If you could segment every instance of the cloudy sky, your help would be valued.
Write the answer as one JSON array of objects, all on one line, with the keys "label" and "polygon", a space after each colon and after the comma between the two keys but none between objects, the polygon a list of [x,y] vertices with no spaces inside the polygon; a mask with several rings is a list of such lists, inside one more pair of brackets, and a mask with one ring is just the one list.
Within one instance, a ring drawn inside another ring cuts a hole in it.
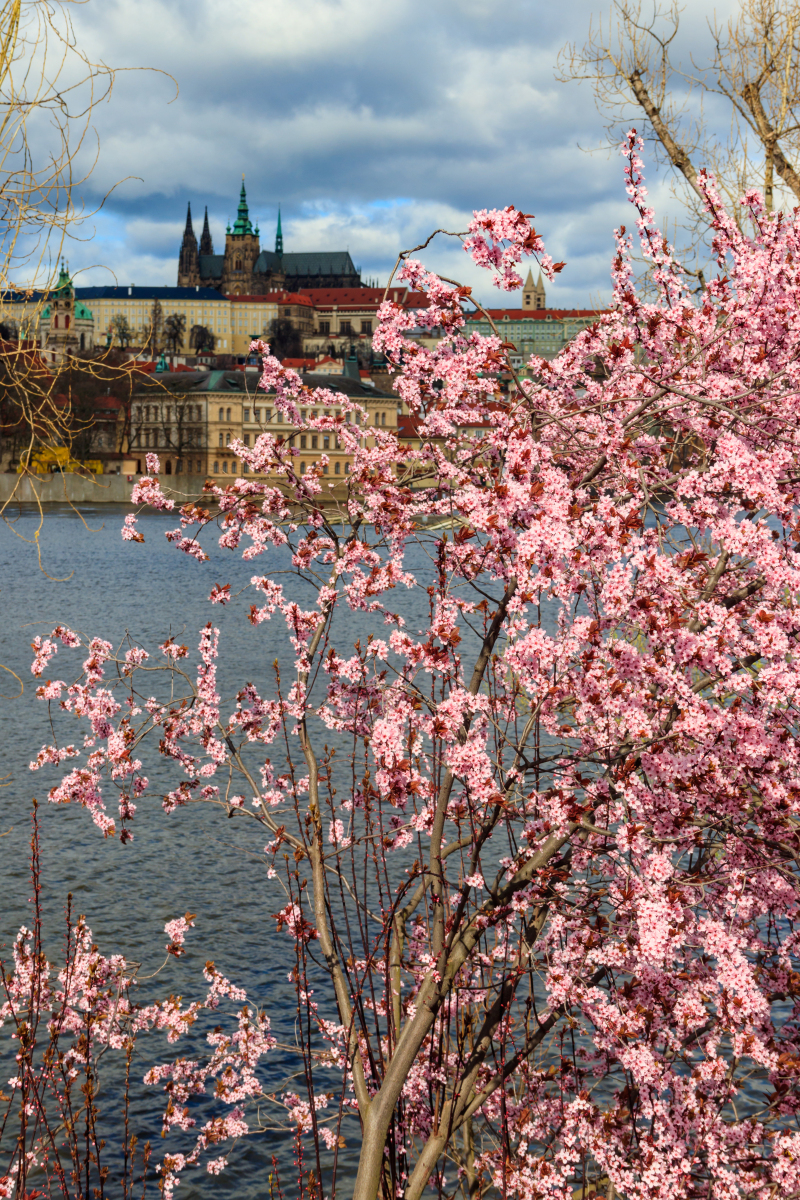
[{"label": "cloudy sky", "polygon": [[[88,54],[119,68],[153,68],[119,74],[111,99],[95,112],[100,158],[81,194],[89,207],[115,188],[69,258],[82,283],[174,284],[188,199],[198,233],[207,204],[216,250],[222,251],[226,221],[234,219],[242,171],[245,175],[251,214],[261,225],[262,244],[271,246],[280,202],[286,250],[348,249],[364,275],[385,282],[399,250],[415,245],[438,226],[463,231],[472,209],[512,203],[532,213],[551,253],[569,264],[547,299],[552,307],[594,304],[608,296],[612,228],[629,217],[618,156],[585,150],[604,145],[604,125],[589,85],[556,82],[558,51],[570,40],[585,40],[591,20],[608,7],[593,0],[248,0],[90,0],[76,11],[77,38]],[[685,54],[706,42],[705,18],[733,10],[735,0],[695,0],[682,20],[681,41]],[[478,280],[460,246],[439,238],[425,256],[430,265],[474,284]],[[661,213],[670,212],[669,185],[650,167],[651,193]]]}]

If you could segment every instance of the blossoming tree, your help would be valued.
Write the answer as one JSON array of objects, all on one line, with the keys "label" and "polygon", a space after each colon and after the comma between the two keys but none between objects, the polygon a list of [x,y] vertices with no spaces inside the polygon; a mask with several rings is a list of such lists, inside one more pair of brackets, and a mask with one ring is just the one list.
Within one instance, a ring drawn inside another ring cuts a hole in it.
[{"label": "blossoming tree", "polygon": [[[263,386],[295,428],[334,434],[353,460],[346,500],[335,500],[321,460],[301,476],[292,440],[269,433],[232,447],[251,472],[223,489],[209,485],[226,546],[254,562],[252,623],[280,622],[295,658],[294,677],[262,694],[249,682],[224,705],[215,670],[225,649],[212,623],[200,633],[199,665],[173,640],[156,650],[94,641],[76,682],[43,682],[42,697],[91,725],[88,755],[49,796],[85,806],[104,834],[130,839],[147,784],[142,763],[150,739],[176,772],[164,809],[204,799],[251,823],[281,910],[270,938],[293,939],[304,1092],[282,1095],[287,1115],[316,1157],[308,1194],[418,1199],[428,1187],[470,1199],[487,1189],[530,1200],[592,1195],[766,1200],[800,1194],[799,768],[797,739],[800,531],[800,215],[766,214],[757,193],[744,197],[754,233],[747,238],[722,207],[710,179],[700,181],[714,228],[719,274],[699,296],[686,283],[648,208],[634,133],[624,147],[628,191],[659,298],[645,302],[631,277],[631,236],[618,230],[613,306],[552,361],[534,360],[535,380],[516,380],[501,336],[463,335],[467,291],[405,256],[399,275],[428,299],[415,316],[385,301],[375,343],[397,369],[397,393],[418,426],[418,448],[401,451],[392,430],[364,430],[356,401],[307,387],[263,346]],[[522,286],[516,267],[528,253],[554,269],[527,215],[512,208],[476,214],[463,246],[508,291]],[[247,1088],[231,1088],[232,1115],[162,1164],[169,1186],[211,1143],[244,1132],[257,1057],[271,1045],[262,1014],[256,1055],[248,1060]],[[181,1061],[152,1072],[171,1087],[166,1127],[191,1130],[190,1097],[205,1088],[209,1068]],[[304,608],[284,583],[257,572],[261,552],[280,547],[314,587],[316,600]],[[188,504],[169,539],[200,558],[210,512]],[[342,1123],[357,1116],[362,1132],[355,1183],[336,1168]],[[339,628],[348,611],[380,623],[385,633],[345,645]],[[73,643],[62,628],[36,646],[36,675]],[[137,498],[167,509],[152,456]],[[422,589],[428,614],[420,628],[403,616],[406,590]],[[406,336],[412,324],[445,331],[432,349]],[[172,676],[171,699],[154,696],[154,666]],[[73,746],[43,747],[40,763],[80,755]],[[500,369],[515,378],[506,395],[496,387]],[[122,536],[141,539],[131,516]]]}]

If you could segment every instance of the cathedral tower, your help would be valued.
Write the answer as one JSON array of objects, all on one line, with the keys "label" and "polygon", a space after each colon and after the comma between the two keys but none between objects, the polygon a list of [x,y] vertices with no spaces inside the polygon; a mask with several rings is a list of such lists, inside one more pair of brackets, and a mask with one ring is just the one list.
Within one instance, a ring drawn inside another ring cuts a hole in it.
[{"label": "cathedral tower", "polygon": [[187,218],[179,257],[178,278],[177,282],[178,286],[196,286],[200,281],[198,247],[196,238],[193,231],[190,202],[187,211]]},{"label": "cathedral tower", "polygon": [[250,220],[243,174],[237,217],[233,227],[227,229],[221,290],[225,294],[257,294],[261,289],[261,284],[254,279],[254,267],[260,253],[259,232],[257,227],[254,229]]}]

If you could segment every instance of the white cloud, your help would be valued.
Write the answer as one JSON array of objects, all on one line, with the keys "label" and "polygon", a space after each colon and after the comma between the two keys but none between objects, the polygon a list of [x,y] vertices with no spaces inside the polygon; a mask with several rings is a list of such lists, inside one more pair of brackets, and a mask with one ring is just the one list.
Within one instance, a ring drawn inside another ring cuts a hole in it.
[{"label": "white cloud", "polygon": [[[225,222],[234,217],[241,171],[246,171],[251,212],[261,223],[263,244],[271,244],[278,202],[282,205],[286,249],[348,248],[365,273],[385,278],[399,250],[417,242],[439,224],[464,229],[472,209],[513,203],[533,213],[552,254],[569,265],[552,290],[553,303],[582,304],[590,294],[607,293],[613,226],[628,219],[619,158],[582,153],[578,145],[597,146],[604,136],[589,86],[557,84],[553,66],[563,43],[586,36],[596,0],[574,0],[558,7],[547,0],[505,0],[501,6],[478,0],[441,0],[423,7],[418,0],[142,0],[96,0],[75,10],[77,35],[90,55],[125,68],[154,67],[153,73],[131,70],[118,76],[114,96],[95,114],[102,155],[84,194],[91,205],[121,179],[95,222],[95,241],[73,247],[73,264],[104,262],[127,281],[173,283],[188,198],[198,227],[207,203],[217,249],[222,249]],[[682,38],[687,50],[705,44],[704,22],[715,8],[723,19],[736,1],[697,0],[683,16]],[[479,283],[462,250],[435,242],[426,260]],[[677,213],[674,201],[649,164],[660,212]]]}]

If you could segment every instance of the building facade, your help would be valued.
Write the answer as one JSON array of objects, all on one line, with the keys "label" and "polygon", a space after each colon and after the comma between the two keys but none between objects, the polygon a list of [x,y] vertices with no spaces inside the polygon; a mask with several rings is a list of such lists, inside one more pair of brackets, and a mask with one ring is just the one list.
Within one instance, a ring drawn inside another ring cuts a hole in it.
[{"label": "building facade", "polygon": [[274,252],[261,247],[259,228],[250,219],[243,175],[236,220],[227,226],[224,253],[215,254],[206,211],[199,246],[193,227],[190,204],[179,254],[177,281],[179,287],[210,287],[225,295],[264,297],[273,292],[297,292],[308,287],[341,288],[361,287],[360,274],[347,251],[304,253],[284,253],[280,211],[278,215]]},{"label": "building facade", "polygon": [[231,354],[231,306],[227,299],[211,288],[191,287],[140,287],[130,285],[77,288],[75,296],[90,306],[94,317],[94,337],[96,345],[118,344],[114,323],[119,316],[126,318],[132,334],[131,346],[144,346],[154,358],[156,348],[164,345],[164,322],[168,316],[177,315],[184,318],[185,326],[183,349],[188,349],[192,328],[202,326],[214,334],[217,351]]},{"label": "building facade", "polygon": [[512,365],[521,369],[532,354],[549,360],[557,356],[581,331],[594,323],[601,313],[595,310],[555,310],[546,308],[546,295],[540,271],[538,281],[534,285],[530,269],[522,293],[522,309],[490,308],[484,313],[469,314],[466,321],[465,332],[488,336],[497,331],[505,341],[513,345],[515,352],[511,353]]},{"label": "building facade", "polygon": [[208,401],[202,396],[188,395],[166,391],[155,380],[148,389],[135,394],[131,407],[130,437],[127,452],[136,473],[144,473],[147,452],[157,453],[161,460],[162,471],[167,475],[179,474],[204,475],[206,471],[208,440]]},{"label": "building facade", "polygon": [[[258,370],[209,371],[204,377],[170,375],[154,381],[133,396],[130,443],[127,460],[138,474],[144,469],[147,451],[159,454],[162,474],[210,477],[221,486],[251,472],[229,446],[236,439],[251,447],[263,431],[285,438],[295,450],[296,470],[303,476],[325,455],[329,461],[319,468],[323,477],[328,476],[334,492],[345,488],[352,461],[333,430],[296,432],[275,406],[273,397],[257,390]],[[344,418],[351,425],[359,424],[363,444],[371,447],[379,430],[397,431],[398,406],[396,397],[378,393],[353,380],[314,379],[313,375],[305,378],[310,386],[334,387],[343,400],[349,394],[366,412],[358,422],[353,414]],[[342,407],[309,407],[301,409],[301,421],[324,415],[343,418]],[[266,481],[269,475],[255,476]]]},{"label": "building facade", "polygon": [[56,366],[69,356],[91,351],[96,343],[96,324],[94,315],[76,289],[63,261],[55,287],[50,293],[32,291],[7,293],[2,297],[2,317],[7,336],[31,341],[40,350],[42,361],[49,367]]}]

